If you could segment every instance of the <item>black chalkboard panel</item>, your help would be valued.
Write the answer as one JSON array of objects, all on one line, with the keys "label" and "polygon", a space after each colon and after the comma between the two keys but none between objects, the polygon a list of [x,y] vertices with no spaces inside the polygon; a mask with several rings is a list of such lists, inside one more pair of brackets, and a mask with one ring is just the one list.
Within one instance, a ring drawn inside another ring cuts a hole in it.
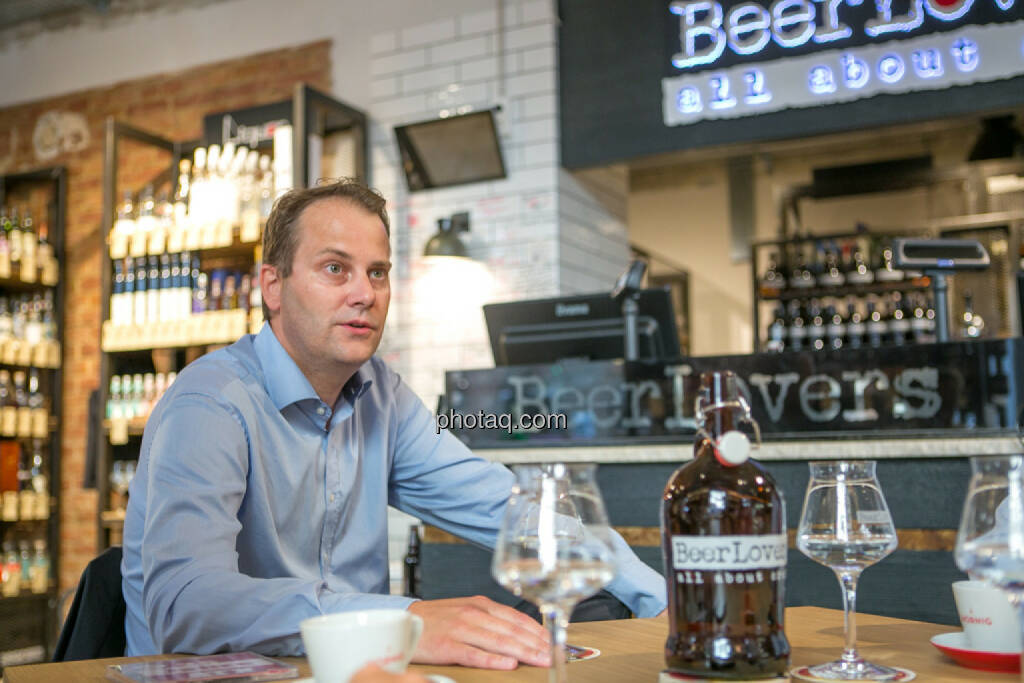
[{"label": "black chalkboard panel", "polygon": [[[680,49],[679,18],[671,13],[669,0],[560,0],[559,63],[562,164],[570,169],[607,164],[672,151],[716,145],[777,140],[944,118],[1009,108],[1024,104],[1024,76],[903,94],[883,94],[840,104],[792,109],[739,118],[709,120],[669,127],[663,121],[661,79],[680,73],[672,65],[672,54]],[[722,57],[706,67],[692,68],[692,73],[739,64],[766,64],[781,58],[811,54],[817,49],[856,48],[872,41],[858,30],[877,11],[875,2],[858,3],[842,3],[843,18],[854,30],[854,35],[840,43],[817,44],[813,39],[798,47],[784,50],[771,41],[753,57],[740,57],[725,50]],[[970,9],[956,21],[939,21],[926,14],[920,28],[906,34],[887,34],[882,38],[894,41],[926,35],[943,35],[967,25],[1019,22],[1024,18],[1024,3],[1017,2],[1002,10],[995,0],[967,0]],[[726,11],[738,2],[726,0],[718,4]],[[893,3],[893,14],[904,10]]]}]

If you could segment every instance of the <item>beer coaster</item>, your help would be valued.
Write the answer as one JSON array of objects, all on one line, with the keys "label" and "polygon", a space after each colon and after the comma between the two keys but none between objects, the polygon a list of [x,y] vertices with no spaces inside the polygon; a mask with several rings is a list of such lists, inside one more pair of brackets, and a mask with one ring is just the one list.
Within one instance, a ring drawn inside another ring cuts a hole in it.
[{"label": "beer coaster", "polygon": [[[794,680],[817,682],[824,681],[833,681],[839,679],[817,677],[810,672],[810,666],[801,666],[792,668],[789,673]],[[915,679],[916,675],[913,671],[899,667],[888,667],[898,672],[898,675],[889,680],[899,683],[904,683]]]},{"label": "beer coaster", "polygon": [[[721,679],[701,677],[697,677],[668,670],[661,671],[658,679],[659,683],[671,683],[688,682],[713,683],[720,681],[724,683],[728,679]],[[788,676],[777,676],[769,678],[753,679],[744,680],[744,683],[756,683],[759,681],[769,683],[780,683],[789,680]]]},{"label": "beer coaster", "polygon": [[567,659],[568,662],[581,661],[592,659],[598,657],[601,653],[599,649],[570,645],[566,645]]}]

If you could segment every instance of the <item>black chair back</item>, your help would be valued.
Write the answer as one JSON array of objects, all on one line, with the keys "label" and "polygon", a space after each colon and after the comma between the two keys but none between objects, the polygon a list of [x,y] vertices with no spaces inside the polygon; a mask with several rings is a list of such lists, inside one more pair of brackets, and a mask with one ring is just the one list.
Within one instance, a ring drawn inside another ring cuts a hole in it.
[{"label": "black chair back", "polygon": [[74,599],[55,648],[54,662],[124,656],[126,643],[124,624],[126,608],[121,586],[121,573],[122,547],[110,547],[88,563],[82,575]]}]

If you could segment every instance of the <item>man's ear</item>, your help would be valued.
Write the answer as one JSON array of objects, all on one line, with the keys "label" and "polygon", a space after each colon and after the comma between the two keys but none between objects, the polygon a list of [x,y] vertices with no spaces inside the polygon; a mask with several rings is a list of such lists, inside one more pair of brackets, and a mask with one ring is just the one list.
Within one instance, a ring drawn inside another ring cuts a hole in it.
[{"label": "man's ear", "polygon": [[281,289],[283,280],[280,276],[278,269],[272,265],[263,263],[260,268],[259,279],[262,300],[270,312],[276,315],[280,309]]}]

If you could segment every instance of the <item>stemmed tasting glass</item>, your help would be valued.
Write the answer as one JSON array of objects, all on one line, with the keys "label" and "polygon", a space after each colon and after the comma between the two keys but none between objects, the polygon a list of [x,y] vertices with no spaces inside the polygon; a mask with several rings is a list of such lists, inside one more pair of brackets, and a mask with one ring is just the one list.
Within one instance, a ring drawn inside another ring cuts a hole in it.
[{"label": "stemmed tasting glass", "polygon": [[[971,459],[972,474],[963,510],[955,548],[955,563],[973,579],[984,581],[1002,589],[1017,609],[1024,632],[1024,456],[1017,455],[975,457]],[[1024,666],[1022,666],[1022,681],[1024,681]]]},{"label": "stemmed tasting glass", "polygon": [[856,591],[858,578],[863,569],[890,554],[897,546],[897,538],[892,519],[875,473],[875,461],[827,461],[809,463],[811,476],[806,493],[797,535],[797,547],[809,558],[832,569],[838,578],[843,593],[845,639],[846,644],[840,659],[808,668],[812,677],[825,680],[866,680],[883,681],[896,679],[906,675],[900,670],[874,664],[863,659],[856,651]]},{"label": "stemmed tasting glass", "polygon": [[605,509],[595,478],[595,464],[555,464],[513,466],[516,480],[506,507],[492,562],[492,573],[498,583],[515,594],[537,604],[551,632],[551,656],[550,683],[567,682],[565,642],[569,616],[579,601],[595,593],[612,580],[616,572],[611,533]]}]

